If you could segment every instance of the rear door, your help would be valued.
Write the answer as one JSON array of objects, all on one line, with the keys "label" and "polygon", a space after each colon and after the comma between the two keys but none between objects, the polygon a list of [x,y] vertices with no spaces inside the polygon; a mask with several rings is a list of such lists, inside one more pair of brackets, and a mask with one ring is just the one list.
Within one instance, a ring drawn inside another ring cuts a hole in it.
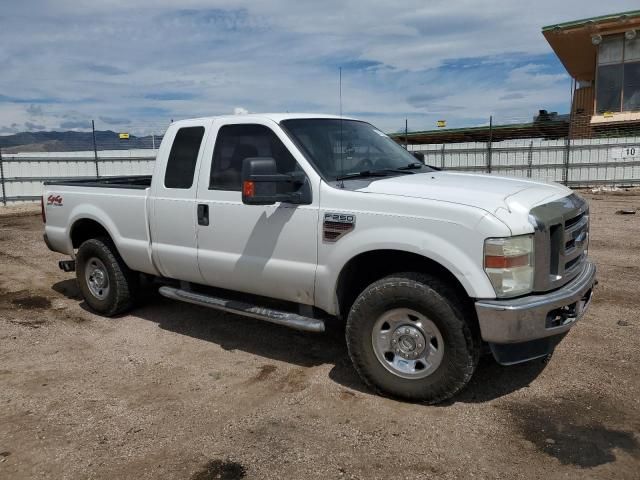
[{"label": "rear door", "polygon": [[[317,232],[319,205],[318,191],[319,179],[313,170],[306,171],[295,157],[300,154],[287,137],[271,121],[256,119],[254,123],[240,123],[217,121],[213,124],[218,133],[208,152],[212,159],[210,168],[204,163],[200,173],[198,202],[207,207],[210,213],[209,225],[198,225],[198,248],[199,266],[206,283],[214,286],[306,304],[313,304],[315,272],[317,264]],[[243,204],[241,196],[241,169],[244,158],[258,156],[275,158],[279,173],[301,171],[307,175],[313,191],[313,202],[309,205],[296,205],[284,203],[263,206]]]},{"label": "rear door", "polygon": [[179,127],[169,129],[166,134],[170,137],[163,143],[158,155],[158,161],[163,162],[155,168],[163,178],[154,179],[154,189],[150,204],[150,224],[154,261],[164,276],[187,281],[202,283],[203,279],[198,268],[196,231],[197,213],[196,195],[197,187],[197,176],[207,135],[210,129],[211,121],[195,120],[181,123]]}]

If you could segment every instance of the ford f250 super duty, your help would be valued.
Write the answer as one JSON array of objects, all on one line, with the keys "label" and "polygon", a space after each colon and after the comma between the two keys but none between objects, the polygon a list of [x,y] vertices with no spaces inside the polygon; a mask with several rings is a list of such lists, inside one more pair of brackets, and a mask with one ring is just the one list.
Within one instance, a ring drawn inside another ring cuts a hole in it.
[{"label": "ford f250 super duty", "polygon": [[581,197],[561,185],[516,178],[439,171],[423,163],[383,133],[364,121],[324,115],[266,114],[191,119],[172,123],[161,142],[152,176],[105,178],[46,183],[43,199],[44,239],[50,249],[72,257],[59,263],[65,271],[74,271],[86,303],[95,311],[110,317],[132,308],[143,273],[160,283],[159,292],[166,297],[313,332],[322,332],[329,317],[345,321],[348,350],[356,370],[371,389],[398,397],[435,403],[453,396],[469,382],[483,350],[490,351],[499,363],[511,364],[546,356],[587,309],[596,280],[596,268],[588,258],[589,208]]}]

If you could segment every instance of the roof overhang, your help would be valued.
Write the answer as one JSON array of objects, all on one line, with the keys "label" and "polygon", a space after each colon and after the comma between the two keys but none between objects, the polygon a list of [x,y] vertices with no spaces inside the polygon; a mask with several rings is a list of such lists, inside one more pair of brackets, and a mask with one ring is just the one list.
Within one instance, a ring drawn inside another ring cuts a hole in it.
[{"label": "roof overhang", "polygon": [[591,37],[596,34],[603,35],[610,35],[640,28],[640,10],[574,21],[543,27],[542,33],[570,75],[577,80],[586,81],[593,81],[595,77],[596,57],[597,47],[592,44]]},{"label": "roof overhang", "polygon": [[417,144],[437,144],[446,143],[499,141],[528,138],[545,138],[552,139],[565,137],[569,130],[569,120],[555,120],[529,123],[486,126],[450,129],[444,129],[415,132],[410,132],[405,136],[402,132],[389,135],[400,143]]}]

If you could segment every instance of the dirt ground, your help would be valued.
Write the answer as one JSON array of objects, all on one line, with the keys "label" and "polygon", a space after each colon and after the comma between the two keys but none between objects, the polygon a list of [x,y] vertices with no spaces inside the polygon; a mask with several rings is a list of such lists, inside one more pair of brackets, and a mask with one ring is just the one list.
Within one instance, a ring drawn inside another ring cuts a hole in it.
[{"label": "dirt ground", "polygon": [[503,368],[485,357],[467,389],[451,402],[437,407],[406,403],[376,396],[367,390],[352,370],[340,327],[334,326],[324,335],[306,334],[245,318],[175,302],[154,295],[129,315],[110,320],[90,313],[82,303],[73,274],[62,273],[56,265],[61,256],[47,250],[41,238],[42,225],[38,216],[0,217],[0,479],[44,478],[130,479],[260,479],[487,478],[516,479],[596,478],[639,479],[640,463],[640,215],[615,215],[616,210],[640,207],[640,195],[588,195],[593,213],[591,253],[598,265],[600,282],[591,309],[559,346],[550,361]]}]

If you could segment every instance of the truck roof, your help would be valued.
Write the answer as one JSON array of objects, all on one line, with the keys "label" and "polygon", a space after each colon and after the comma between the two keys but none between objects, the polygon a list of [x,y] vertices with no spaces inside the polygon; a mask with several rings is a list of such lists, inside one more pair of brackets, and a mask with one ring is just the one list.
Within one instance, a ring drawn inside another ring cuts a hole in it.
[{"label": "truck roof", "polygon": [[337,119],[342,118],[346,120],[355,120],[354,118],[343,116],[342,117],[335,115],[316,113],[250,113],[246,114],[224,115],[202,117],[190,119],[183,119],[172,123],[179,123],[183,121],[194,120],[210,120],[219,119],[226,120],[236,120],[241,119],[245,120],[260,119],[268,119],[278,123],[284,120],[295,119],[305,119],[318,118]]}]

